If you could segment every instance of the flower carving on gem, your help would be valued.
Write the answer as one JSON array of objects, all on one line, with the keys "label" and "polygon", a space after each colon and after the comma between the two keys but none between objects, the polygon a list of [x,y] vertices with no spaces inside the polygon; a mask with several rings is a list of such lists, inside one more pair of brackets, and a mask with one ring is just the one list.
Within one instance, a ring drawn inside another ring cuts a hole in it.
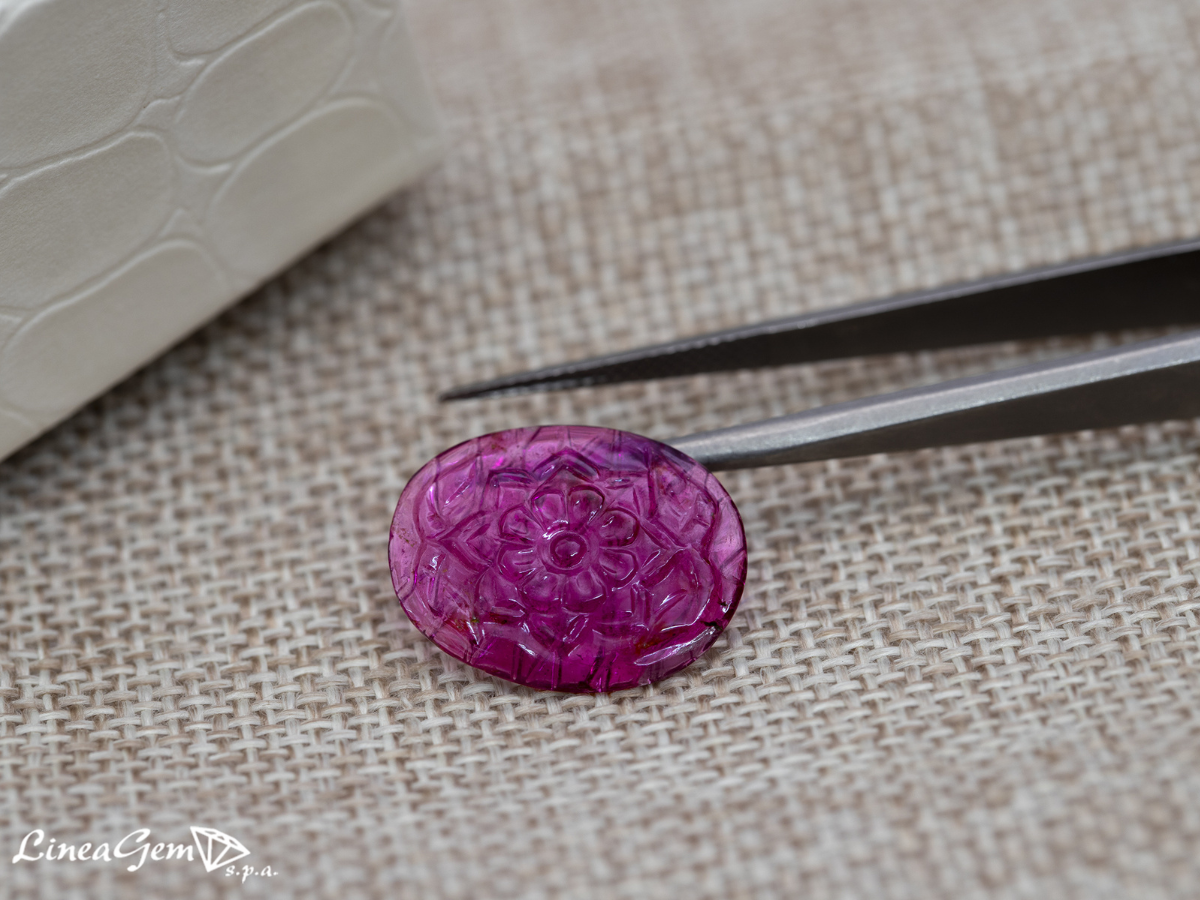
[{"label": "flower carving on gem", "polygon": [[685,664],[709,647],[736,607],[745,571],[744,539],[734,505],[713,478],[693,461],[650,439],[602,429],[556,426],[486,435],[449,450],[412,480],[396,510],[391,549],[393,576],[402,605],[422,630],[455,657],[521,683],[572,690],[595,690],[654,679]]},{"label": "flower carving on gem", "polygon": [[605,603],[609,590],[624,587],[636,572],[636,557],[626,549],[639,533],[637,518],[628,511],[608,505],[600,491],[590,485],[550,486],[534,494],[528,503],[510,508],[500,520],[500,551],[496,566],[501,576],[520,591],[532,608],[544,613],[560,602],[570,612],[589,613]]}]

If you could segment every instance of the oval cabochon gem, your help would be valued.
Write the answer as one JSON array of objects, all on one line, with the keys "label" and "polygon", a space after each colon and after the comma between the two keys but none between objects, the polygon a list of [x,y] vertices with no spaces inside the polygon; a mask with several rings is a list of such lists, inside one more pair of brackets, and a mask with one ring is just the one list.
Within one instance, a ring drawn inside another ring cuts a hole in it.
[{"label": "oval cabochon gem", "polygon": [[478,437],[444,451],[418,471],[402,492],[390,529],[389,556],[392,581],[404,611],[420,631],[451,656],[491,674],[534,688],[585,693],[622,689],[659,680],[688,666],[709,648],[734,614],[744,587],[747,563],[744,530],[734,503],[717,479],[697,462],[665,444],[627,432],[587,426],[548,426],[499,432]]}]

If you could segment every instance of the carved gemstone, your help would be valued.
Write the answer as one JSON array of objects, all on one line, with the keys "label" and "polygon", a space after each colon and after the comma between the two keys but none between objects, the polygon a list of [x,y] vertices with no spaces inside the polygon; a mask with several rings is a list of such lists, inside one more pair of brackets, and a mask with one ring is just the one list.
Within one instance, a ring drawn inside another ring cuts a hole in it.
[{"label": "carved gemstone", "polygon": [[584,426],[551,426],[505,431],[478,437],[445,451],[418,471],[402,492],[391,527],[389,555],[393,583],[404,610],[420,631],[453,657],[494,675],[536,688],[580,692],[607,691],[649,683],[679,671],[702,655],[728,623],[740,600],[747,568],[743,524],[731,499],[715,477],[695,461],[664,444],[626,432]]}]

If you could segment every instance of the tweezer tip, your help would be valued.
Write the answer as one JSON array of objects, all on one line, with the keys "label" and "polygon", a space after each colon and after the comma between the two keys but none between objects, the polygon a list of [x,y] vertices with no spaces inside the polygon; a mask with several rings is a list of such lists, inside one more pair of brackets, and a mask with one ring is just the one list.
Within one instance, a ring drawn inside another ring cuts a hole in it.
[{"label": "tweezer tip", "polygon": [[438,397],[439,402],[445,402],[501,396],[524,393],[545,389],[549,386],[535,384],[529,384],[518,381],[514,382],[509,379],[496,379],[471,383],[450,388],[440,393]]},{"label": "tweezer tip", "polygon": [[546,369],[531,371],[468,384],[451,388],[437,395],[440,402],[508,396],[586,387],[621,379],[606,379],[587,374],[571,374],[563,372],[559,366]]},{"label": "tweezer tip", "polygon": [[439,402],[446,402],[469,399],[485,396],[489,393],[485,387],[479,384],[469,384],[448,389],[438,394],[437,398]]}]

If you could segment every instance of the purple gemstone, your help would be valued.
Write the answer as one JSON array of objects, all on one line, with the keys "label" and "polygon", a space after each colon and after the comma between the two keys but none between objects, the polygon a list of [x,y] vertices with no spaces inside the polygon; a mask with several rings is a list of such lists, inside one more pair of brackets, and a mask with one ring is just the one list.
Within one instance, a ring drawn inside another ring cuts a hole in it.
[{"label": "purple gemstone", "polygon": [[426,636],[454,657],[491,674],[535,688],[579,692],[600,692],[649,683],[679,671],[704,653],[731,619],[743,591],[746,569],[745,538],[735,504],[715,477],[698,463],[665,444],[630,433],[596,427],[550,426],[505,431],[477,437],[443,452],[417,472],[402,493],[392,522],[389,555],[393,583],[405,613]]}]

